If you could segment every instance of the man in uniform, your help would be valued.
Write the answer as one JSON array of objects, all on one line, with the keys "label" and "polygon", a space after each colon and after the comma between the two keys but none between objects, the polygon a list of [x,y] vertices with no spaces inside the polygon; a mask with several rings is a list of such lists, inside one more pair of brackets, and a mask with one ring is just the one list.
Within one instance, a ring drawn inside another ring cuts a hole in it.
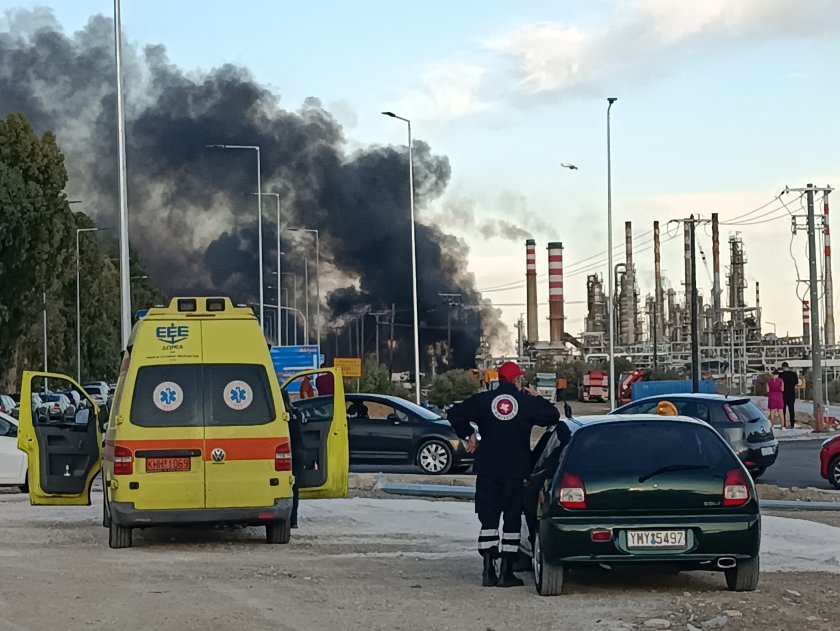
[{"label": "man in uniform", "polygon": [[782,369],[779,375],[783,382],[783,400],[782,429],[785,429],[785,420],[788,419],[792,430],[795,426],[795,411],[796,389],[799,380],[797,374],[790,369],[788,362],[781,363]]},{"label": "man in uniform", "polygon": [[[536,425],[546,427],[556,424],[559,420],[559,412],[553,404],[538,395],[532,384],[523,389],[521,379],[524,373],[515,362],[506,362],[498,369],[499,385],[497,389],[476,394],[451,409],[448,414],[449,422],[461,438],[469,441],[468,451],[476,453],[474,467],[476,477],[475,509],[481,525],[478,546],[484,561],[482,585],[503,587],[520,586],[524,584],[513,572],[513,566],[518,554],[524,493],[524,479],[530,474],[531,462],[530,440],[532,427]],[[503,514],[504,519],[500,546],[498,525]],[[496,571],[495,559],[501,555],[501,564],[499,576]],[[476,423],[481,438],[479,446],[476,432],[471,423]]]}]

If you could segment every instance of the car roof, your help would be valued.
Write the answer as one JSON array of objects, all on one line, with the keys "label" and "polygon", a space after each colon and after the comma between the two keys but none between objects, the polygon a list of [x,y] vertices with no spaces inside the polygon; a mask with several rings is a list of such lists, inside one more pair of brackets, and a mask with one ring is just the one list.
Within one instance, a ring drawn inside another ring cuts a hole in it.
[{"label": "car roof", "polygon": [[683,416],[668,416],[653,414],[612,414],[606,415],[577,416],[567,420],[572,431],[591,426],[631,422],[651,422],[674,423],[708,426],[706,422],[694,418]]},{"label": "car roof", "polygon": [[673,393],[665,394],[653,395],[630,402],[637,403],[645,401],[662,400],[677,400],[682,399],[725,402],[739,404],[751,401],[749,397],[741,395],[733,396],[717,394],[695,393]]},{"label": "car roof", "polygon": [[406,400],[394,395],[390,395],[371,393],[349,393],[345,395],[346,399],[350,400],[362,398],[373,398],[390,402],[403,404],[407,402]]}]

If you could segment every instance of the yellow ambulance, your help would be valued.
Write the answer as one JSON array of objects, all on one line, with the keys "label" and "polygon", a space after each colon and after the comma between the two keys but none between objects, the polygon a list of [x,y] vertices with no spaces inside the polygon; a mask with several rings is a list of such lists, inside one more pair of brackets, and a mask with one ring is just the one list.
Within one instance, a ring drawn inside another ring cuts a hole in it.
[{"label": "yellow ambulance", "polygon": [[[196,523],[265,525],[268,543],[289,542],[293,483],[297,482],[301,498],[341,498],[347,495],[349,463],[346,411],[340,370],[323,368],[301,372],[294,379],[331,371],[335,387],[329,413],[313,418],[290,417],[289,400],[278,383],[265,339],[251,308],[235,307],[228,298],[174,298],[167,308],[152,308],[134,326],[122,363],[103,443],[98,420],[102,414],[88,396],[76,407],[56,415],[43,408],[21,406],[18,446],[29,455],[30,503],[40,505],[90,505],[90,488],[101,467],[103,483],[103,525],[109,529],[109,545],[115,549],[132,546],[132,529],[165,524]],[[84,390],[68,376],[25,371],[20,400],[30,402],[32,393],[71,388],[85,395]],[[293,474],[290,423],[305,423],[294,427],[297,481]]]}]

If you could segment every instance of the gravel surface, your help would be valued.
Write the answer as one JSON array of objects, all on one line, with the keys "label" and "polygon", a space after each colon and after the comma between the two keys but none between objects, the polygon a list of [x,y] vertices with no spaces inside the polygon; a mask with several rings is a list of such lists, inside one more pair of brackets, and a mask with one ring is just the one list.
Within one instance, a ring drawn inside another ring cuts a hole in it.
[{"label": "gravel surface", "polygon": [[347,503],[303,502],[301,527],[287,546],[267,546],[260,529],[158,528],[136,533],[134,549],[114,551],[107,547],[105,530],[100,526],[99,494],[95,492],[91,508],[30,507],[23,494],[0,494],[0,586],[0,630],[121,628],[126,629],[282,629],[450,630],[554,629],[577,630],[666,628],[679,629],[831,629],[840,615],[837,574],[813,572],[763,572],[760,590],[746,595],[727,592],[722,574],[695,572],[672,576],[656,570],[583,570],[572,574],[567,595],[550,599],[537,596],[530,583],[521,589],[480,588],[480,559],[472,553],[474,526],[463,504],[437,502],[421,520],[404,509],[416,505],[396,502],[394,519],[368,519],[346,509]]}]

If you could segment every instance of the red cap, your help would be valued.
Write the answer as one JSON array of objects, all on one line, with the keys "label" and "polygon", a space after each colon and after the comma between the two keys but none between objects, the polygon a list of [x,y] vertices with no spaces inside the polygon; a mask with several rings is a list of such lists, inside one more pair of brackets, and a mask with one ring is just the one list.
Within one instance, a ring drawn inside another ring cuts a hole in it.
[{"label": "red cap", "polygon": [[525,374],[525,372],[514,362],[504,362],[497,372],[501,381],[510,382],[514,381],[516,378]]}]

